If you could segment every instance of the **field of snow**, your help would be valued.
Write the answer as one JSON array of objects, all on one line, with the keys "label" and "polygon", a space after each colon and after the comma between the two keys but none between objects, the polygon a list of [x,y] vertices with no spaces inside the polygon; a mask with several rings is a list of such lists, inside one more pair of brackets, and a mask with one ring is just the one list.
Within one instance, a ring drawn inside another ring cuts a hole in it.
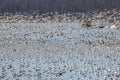
[{"label": "field of snow", "polygon": [[62,23],[50,23],[52,24],[46,23],[0,23],[0,80],[120,80],[120,30],[118,29],[106,28],[98,28],[88,29],[84,28],[79,24],[81,23],[66,23],[60,22]]}]

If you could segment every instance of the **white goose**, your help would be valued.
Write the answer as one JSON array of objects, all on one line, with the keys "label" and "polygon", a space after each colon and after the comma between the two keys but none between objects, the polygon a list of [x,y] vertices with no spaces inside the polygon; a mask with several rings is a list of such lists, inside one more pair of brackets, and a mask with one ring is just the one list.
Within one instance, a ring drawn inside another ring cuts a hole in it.
[{"label": "white goose", "polygon": [[115,25],[111,25],[110,28],[117,28],[117,26]]}]

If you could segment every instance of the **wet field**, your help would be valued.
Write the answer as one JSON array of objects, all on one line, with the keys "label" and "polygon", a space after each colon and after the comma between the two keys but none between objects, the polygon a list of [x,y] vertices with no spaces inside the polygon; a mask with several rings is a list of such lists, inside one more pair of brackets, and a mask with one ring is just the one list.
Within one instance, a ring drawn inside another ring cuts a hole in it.
[{"label": "wet field", "polygon": [[95,28],[89,29],[83,28],[81,24],[80,23],[76,23],[72,22],[74,23],[49,23],[51,24],[45,23],[0,23],[0,80],[120,80],[120,33],[119,29],[107,28]]}]

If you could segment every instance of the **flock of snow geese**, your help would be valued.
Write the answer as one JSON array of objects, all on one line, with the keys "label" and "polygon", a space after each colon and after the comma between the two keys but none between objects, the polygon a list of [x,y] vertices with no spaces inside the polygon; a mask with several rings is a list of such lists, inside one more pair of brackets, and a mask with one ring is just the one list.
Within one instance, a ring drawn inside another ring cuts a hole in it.
[{"label": "flock of snow geese", "polygon": [[[0,13],[0,69],[0,80],[120,80],[120,44],[120,10],[112,9],[114,10],[107,10],[91,12],[81,13],[68,13],[60,14],[56,12],[52,13],[40,14],[36,12],[32,13],[19,13],[21,12],[15,13]],[[59,26],[58,24],[50,25],[53,23],[60,23],[58,22],[66,23],[70,24],[71,22],[75,23],[79,23],[81,25],[78,25],[66,26],[66,24],[62,25]],[[47,23],[47,25],[41,25],[41,23]],[[116,28],[114,29],[108,29],[110,28]],[[8,23],[13,23],[11,24]],[[83,27],[82,29],[80,28]]]}]

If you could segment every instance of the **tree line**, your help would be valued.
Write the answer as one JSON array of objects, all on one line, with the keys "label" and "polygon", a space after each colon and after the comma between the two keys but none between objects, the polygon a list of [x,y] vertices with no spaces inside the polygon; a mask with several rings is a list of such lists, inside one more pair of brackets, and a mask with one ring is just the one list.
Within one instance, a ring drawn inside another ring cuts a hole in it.
[{"label": "tree line", "polygon": [[0,0],[0,12],[30,12],[37,11],[41,13],[54,12],[80,12],[86,11],[97,10],[107,9],[111,9],[115,8],[120,9],[120,0]]}]

